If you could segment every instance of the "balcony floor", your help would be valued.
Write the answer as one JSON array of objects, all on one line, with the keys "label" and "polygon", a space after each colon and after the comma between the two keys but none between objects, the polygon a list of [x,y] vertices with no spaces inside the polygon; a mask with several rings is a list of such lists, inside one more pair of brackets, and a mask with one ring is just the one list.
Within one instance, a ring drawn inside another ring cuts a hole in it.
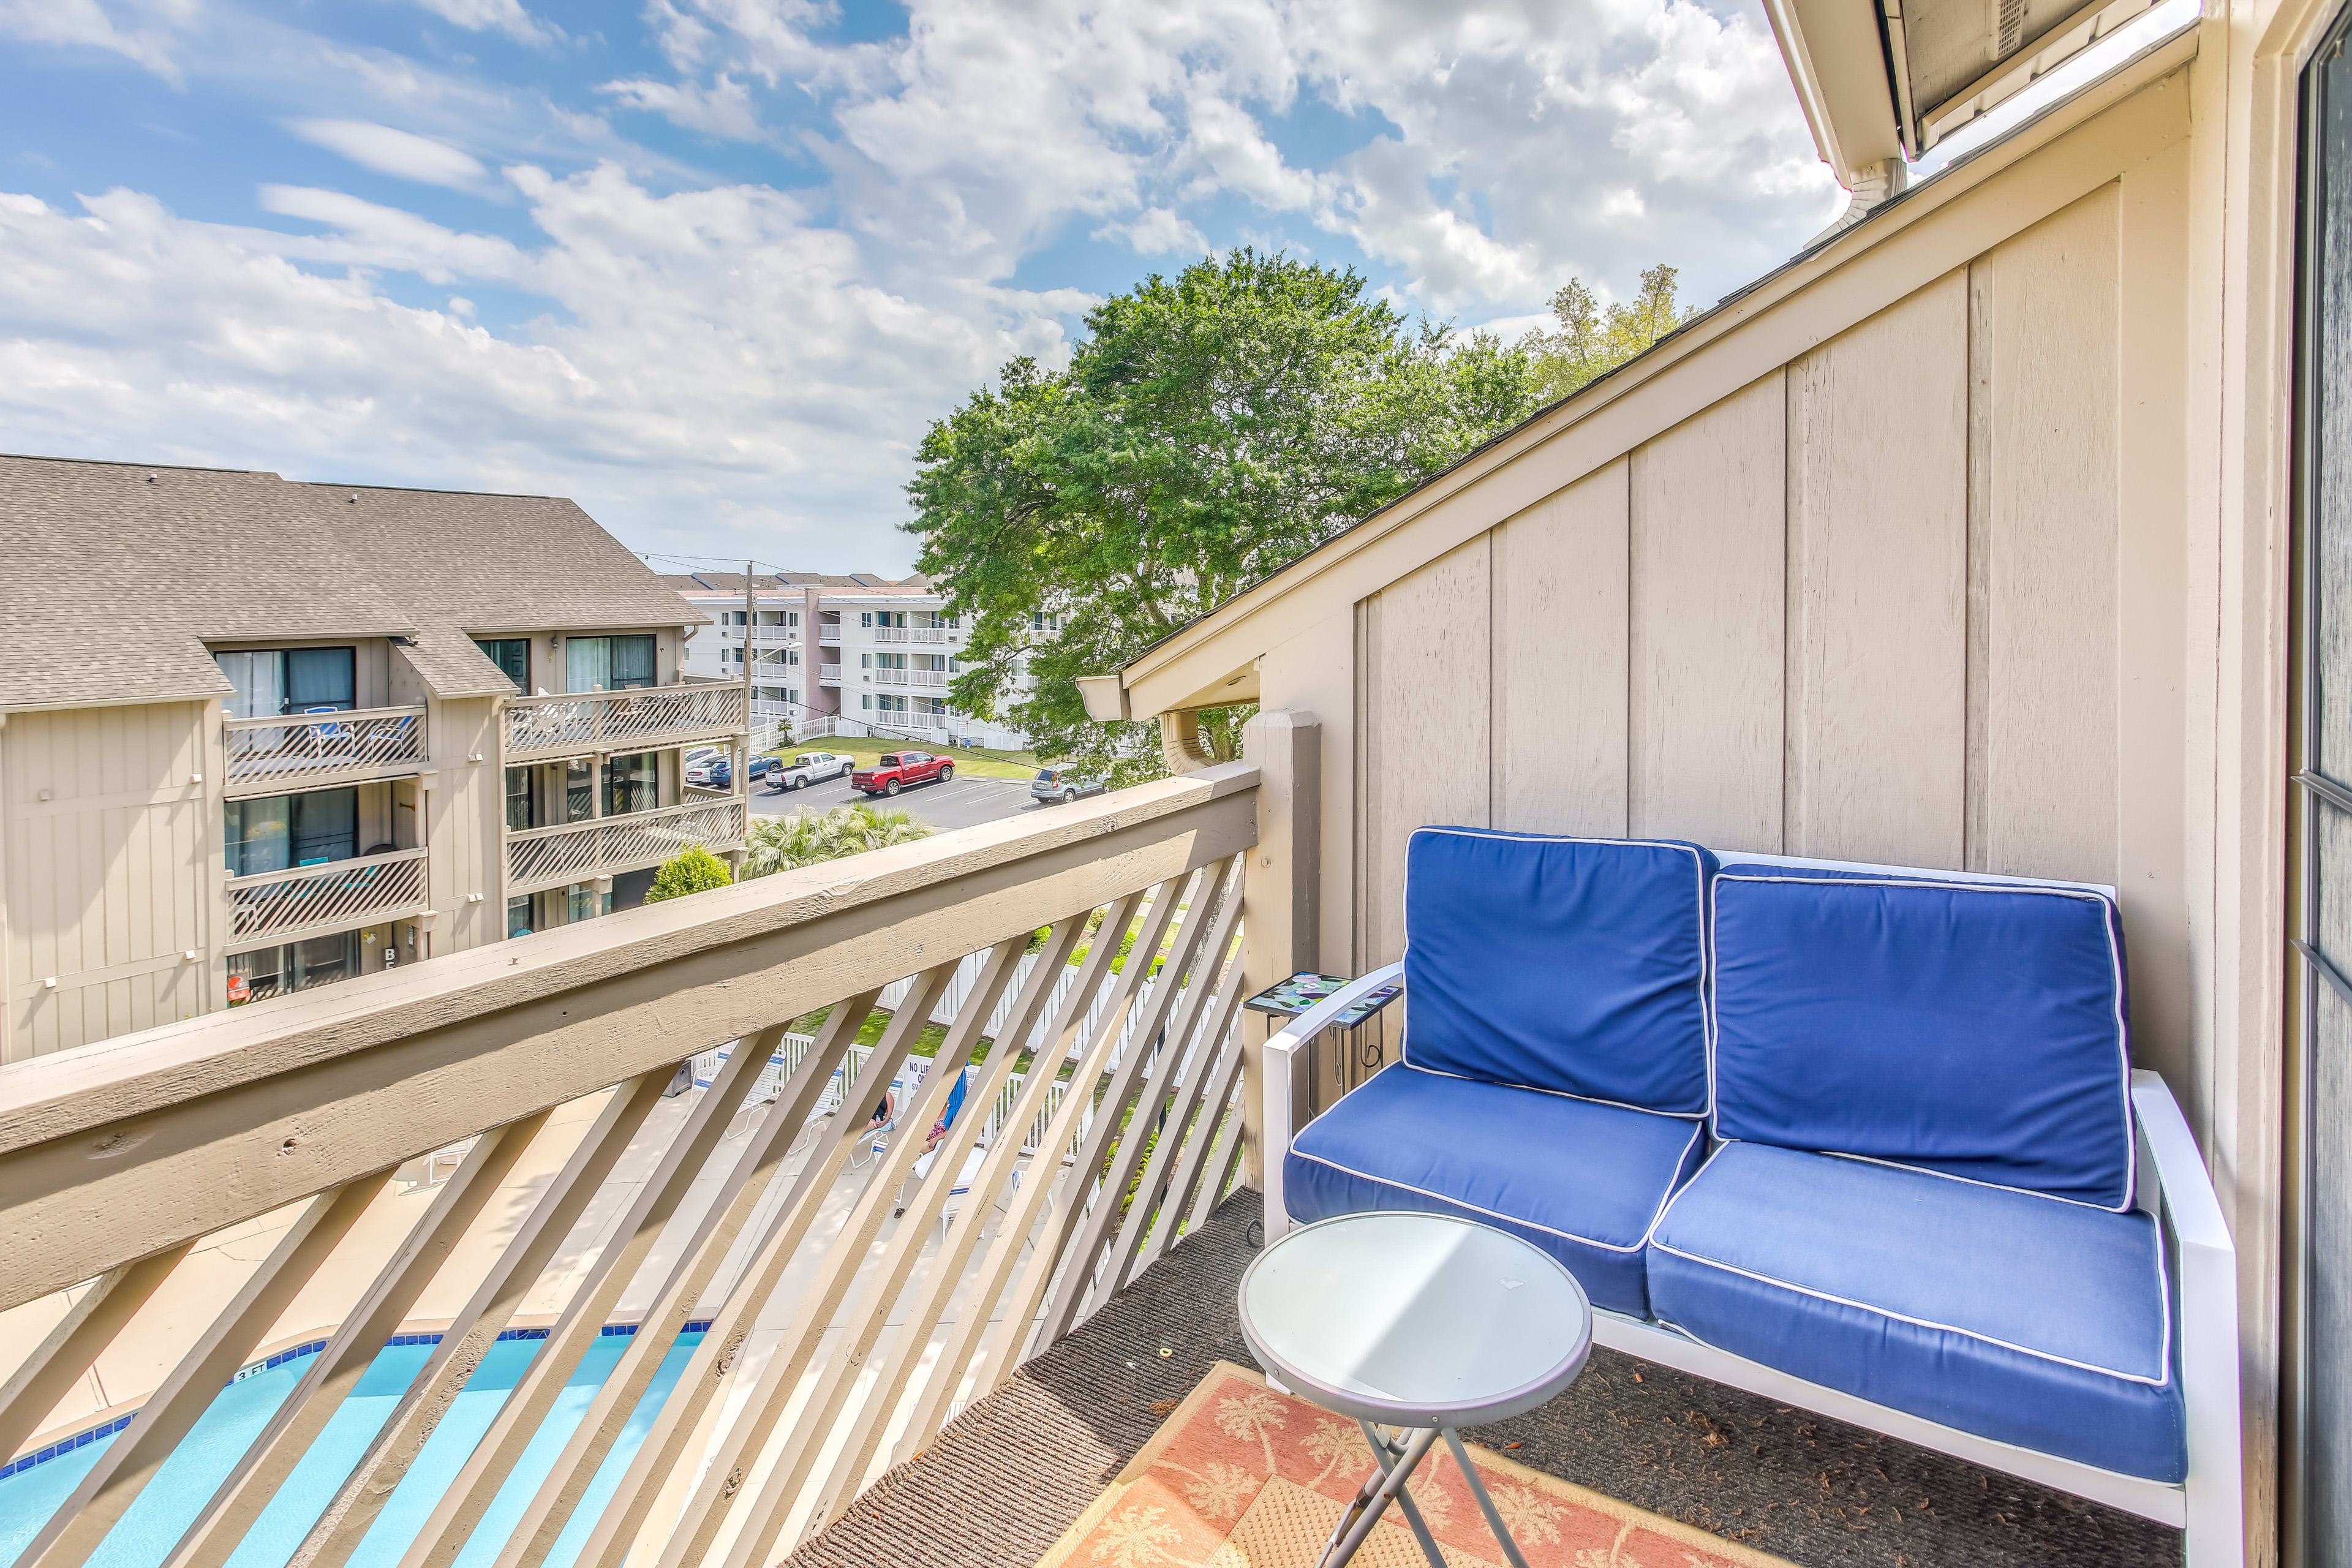
[{"label": "balcony floor", "polygon": [[[2172,1568],[2180,1562],[2179,1535],[2152,1522],[1599,1348],[1577,1384],[1541,1409],[1468,1436],[1531,1467],[1805,1565],[1866,1564],[1903,1568]],[[1073,1522],[1217,1359],[1255,1365],[1240,1335],[1234,1304],[1259,1196],[1244,1190],[1088,1324],[945,1428],[930,1449],[884,1475],[839,1521],[793,1554],[790,1568],[875,1568],[917,1562],[933,1568],[1029,1568]]]}]

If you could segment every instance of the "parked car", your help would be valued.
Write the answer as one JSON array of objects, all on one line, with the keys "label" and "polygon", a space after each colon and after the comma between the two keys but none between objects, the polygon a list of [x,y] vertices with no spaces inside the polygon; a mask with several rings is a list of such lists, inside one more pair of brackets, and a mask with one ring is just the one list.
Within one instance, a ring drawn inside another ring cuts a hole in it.
[{"label": "parked car", "polygon": [[[717,789],[731,787],[731,756],[722,750],[715,754],[687,763],[686,779],[687,784]],[[774,769],[778,760],[773,757],[755,755],[751,761],[749,772],[754,781]]]},{"label": "parked car", "polygon": [[788,761],[781,762],[769,774],[769,789],[777,792],[789,791],[850,773],[855,766],[854,760],[847,755],[820,752],[796,754]]},{"label": "parked car", "polygon": [[870,796],[897,795],[904,786],[930,782],[949,782],[953,776],[952,760],[918,752],[883,753],[874,767],[855,769],[850,774],[850,785]]},{"label": "parked car", "polygon": [[1066,766],[1049,766],[1040,769],[1031,782],[1030,792],[1034,798],[1045,804],[1070,804],[1084,795],[1103,792],[1108,786],[1102,778],[1083,774],[1077,769]]}]

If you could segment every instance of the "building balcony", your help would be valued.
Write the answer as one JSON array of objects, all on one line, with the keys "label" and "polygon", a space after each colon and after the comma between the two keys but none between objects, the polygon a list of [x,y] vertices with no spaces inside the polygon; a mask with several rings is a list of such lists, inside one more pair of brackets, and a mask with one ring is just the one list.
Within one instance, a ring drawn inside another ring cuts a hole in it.
[{"label": "building balcony", "polygon": [[747,808],[740,798],[699,791],[698,798],[673,806],[511,833],[506,836],[508,893],[510,897],[599,877],[657,866],[695,844],[719,853],[743,846]]},{"label": "building balcony", "polygon": [[509,765],[602,752],[660,750],[746,734],[749,727],[744,687],[735,681],[698,680],[667,686],[594,693],[573,693],[508,700],[502,734],[505,763]]},{"label": "building balcony", "polygon": [[416,773],[426,761],[426,710],[422,707],[402,707],[226,721],[223,728],[227,773],[225,792],[230,798],[278,794],[384,779]]},{"label": "building balcony", "polygon": [[837,647],[841,645],[841,628],[838,624],[819,624],[817,639],[820,647]]},{"label": "building balcony", "polygon": [[873,641],[883,644],[945,645],[952,635],[947,627],[877,627],[873,629]]},{"label": "building balcony", "polygon": [[875,686],[935,690],[945,690],[950,677],[945,671],[913,669],[877,668],[860,673]]},{"label": "building balcony", "polygon": [[[1242,1002],[1286,970],[1287,931],[1244,930],[1244,865],[1255,911],[1291,921],[1308,874],[1261,828],[1258,766],[1234,763],[1073,805],[708,892],[13,1067],[0,1077],[0,1303],[18,1360],[0,1397],[0,1460],[21,1456],[20,1563],[224,1564],[241,1546],[305,1562],[485,1560],[622,1564],[1034,1563],[1219,1361],[1248,1363],[1234,1298],[1261,1225],[1259,1108],[1325,1106],[1395,1051],[1389,1036],[1315,1058],[1289,1100],[1244,1049]],[[1613,1494],[1611,1516],[1524,1480],[1504,1505],[1537,1561],[1696,1562],[1871,1560],[1975,1568],[1990,1538],[2020,1562],[2179,1563],[2179,1535],[2158,1523],[1809,1411],[1797,1384],[1763,1397],[1693,1375],[1673,1358],[1601,1350],[1567,1394],[1470,1438],[1511,1461]],[[1343,1463],[1350,1426],[1293,1420],[1239,1441],[1299,1480]],[[513,837],[509,845],[677,821],[677,809]],[[933,1064],[969,1062],[961,1112],[927,1154],[958,1075]],[[1450,1545],[1479,1546],[1465,1504],[1435,1522]],[[1382,1526],[1381,1561],[1419,1561],[1402,1526]],[[480,1419],[443,1423],[463,1393]]]},{"label": "building balcony", "polygon": [[842,665],[837,662],[820,664],[819,668],[819,681],[821,685],[838,687],[843,683]]},{"label": "building balcony", "polygon": [[294,941],[418,914],[428,908],[425,848],[418,848],[229,879],[226,884],[230,920],[226,950],[231,952]]}]

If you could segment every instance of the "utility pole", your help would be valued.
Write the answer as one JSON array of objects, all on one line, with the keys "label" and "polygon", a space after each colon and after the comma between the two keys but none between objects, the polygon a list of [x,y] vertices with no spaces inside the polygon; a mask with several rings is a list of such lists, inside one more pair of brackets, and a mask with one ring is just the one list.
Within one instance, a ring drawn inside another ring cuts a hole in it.
[{"label": "utility pole", "polygon": [[752,562],[747,561],[745,566],[745,620],[743,627],[742,662],[746,705],[746,736],[742,756],[737,771],[740,791],[749,802],[751,761],[753,754],[752,738],[755,729],[753,716],[753,673],[754,662],[753,641],[756,621],[756,593]]}]

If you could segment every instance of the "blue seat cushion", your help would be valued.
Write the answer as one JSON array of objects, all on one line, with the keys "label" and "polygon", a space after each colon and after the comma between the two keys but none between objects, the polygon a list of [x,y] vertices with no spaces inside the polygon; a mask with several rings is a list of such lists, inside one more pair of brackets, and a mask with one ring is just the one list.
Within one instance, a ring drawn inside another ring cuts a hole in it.
[{"label": "blue seat cushion", "polygon": [[1700,1116],[1707,1108],[1705,1005],[1706,883],[1715,860],[1704,848],[1683,843],[1564,837],[1426,826],[1411,835],[1406,858],[1405,1061],[1486,1082],[1522,1085],[1654,1111]]},{"label": "blue seat cushion", "polygon": [[2121,1210],[2131,1203],[2134,1157],[2122,936],[2115,903],[2095,890],[1734,864],[1714,884],[1715,1128],[1720,1138],[1880,1159]]},{"label": "blue seat cushion", "polygon": [[1371,1210],[1403,1209],[1462,1215],[1508,1230],[1556,1258],[1576,1276],[1595,1305],[1634,1315],[1648,1315],[1642,1247],[1651,1224],[1677,1184],[1697,1165],[1704,1140],[1702,1123],[1537,1091],[1454,1078],[1396,1063],[1374,1076],[1297,1134],[1284,1165],[1285,1207],[1300,1223]]},{"label": "blue seat cushion", "polygon": [[2184,1423],[2160,1232],[2145,1212],[2120,1213],[1923,1172],[1759,1144],[1724,1144],[1657,1222],[1649,1252],[1649,1286],[1654,1314],[1704,1342],[1807,1380],[1970,1433],[2148,1479],[2177,1483],[2186,1473]]}]

